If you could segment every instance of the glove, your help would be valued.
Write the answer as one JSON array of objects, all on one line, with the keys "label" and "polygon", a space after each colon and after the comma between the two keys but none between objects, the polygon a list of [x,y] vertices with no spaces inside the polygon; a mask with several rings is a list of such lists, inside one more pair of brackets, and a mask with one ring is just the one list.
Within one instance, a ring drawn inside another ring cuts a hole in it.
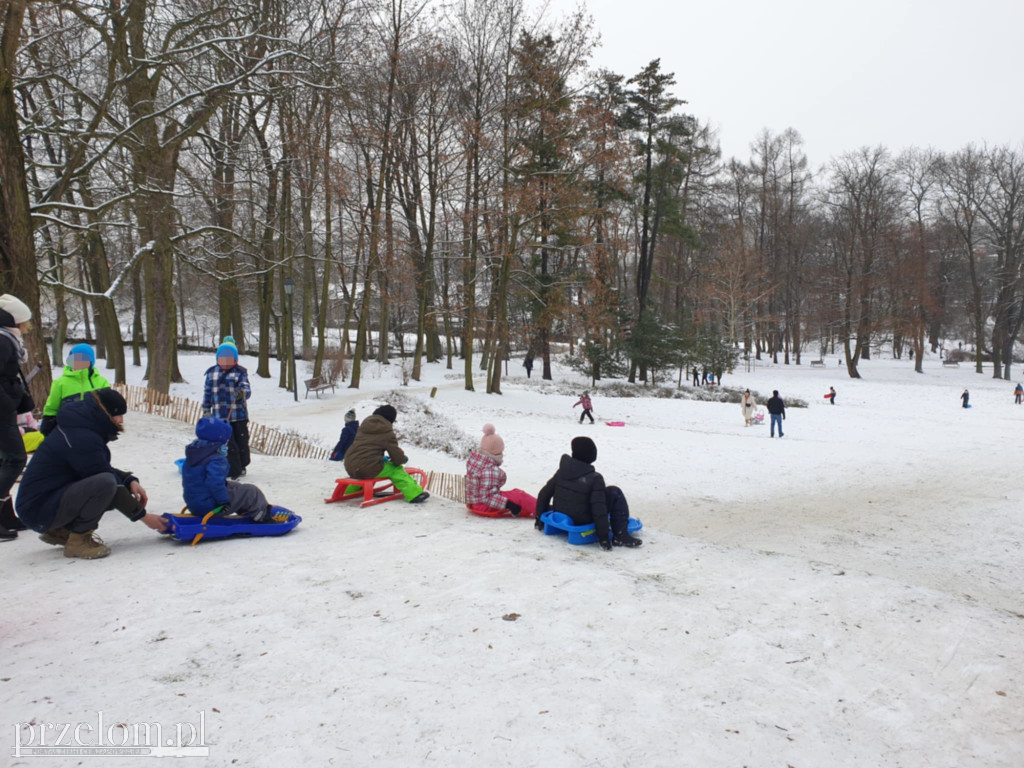
[{"label": "glove", "polygon": [[612,541],[605,539],[600,539],[599,543],[602,549],[609,552],[612,548]]},{"label": "glove", "polygon": [[506,500],[506,508],[512,516],[518,517],[522,510],[522,506],[510,500]]},{"label": "glove", "polygon": [[245,394],[244,390],[239,389],[235,391],[234,399],[237,401],[241,401],[245,399]]},{"label": "glove", "polygon": [[539,531],[544,531],[544,523],[540,518],[540,514],[537,514],[534,524],[535,529]]}]

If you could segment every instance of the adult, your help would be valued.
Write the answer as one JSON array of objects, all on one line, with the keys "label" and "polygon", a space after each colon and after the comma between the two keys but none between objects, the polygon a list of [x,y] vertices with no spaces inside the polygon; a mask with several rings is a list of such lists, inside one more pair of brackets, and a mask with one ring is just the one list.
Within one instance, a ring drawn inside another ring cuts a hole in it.
[{"label": "adult", "polygon": [[785,419],[785,405],[777,390],[773,390],[773,396],[767,402],[767,409],[770,415],[770,421],[771,425],[770,432],[770,437],[773,438],[776,425],[778,425],[779,437],[783,437],[782,421]]},{"label": "adult", "polygon": [[94,534],[104,513],[115,508],[132,521],[141,521],[153,530],[164,531],[165,523],[161,516],[147,512],[148,496],[136,477],[128,471],[113,468],[108,444],[117,439],[124,428],[123,419],[128,407],[124,399],[117,391],[108,388],[91,392],[82,400],[71,400],[63,405],[57,415],[57,426],[51,435],[40,444],[26,470],[19,489],[16,506],[18,515],[27,526],[42,534],[39,538],[46,543],[64,547],[64,556],[70,558],[97,559],[108,556],[111,550]]},{"label": "adult", "polygon": [[228,444],[229,479],[234,480],[245,475],[250,461],[247,402],[252,393],[246,369],[238,363],[238,351],[233,341],[222,343],[217,350],[217,364],[207,369],[202,406],[203,415],[231,423],[232,436]]},{"label": "adult", "polygon": [[755,423],[755,417],[756,401],[748,388],[741,399],[741,410],[747,427]]},{"label": "adult", "polygon": [[18,414],[32,411],[34,406],[20,367],[29,357],[22,341],[22,334],[31,328],[32,312],[22,301],[11,295],[5,294],[0,297],[0,541],[8,541],[17,537],[17,532],[26,528],[15,516],[10,492],[26,463],[27,457],[22,436],[17,424]]},{"label": "adult", "polygon": [[523,365],[526,371],[528,379],[530,378],[534,363],[532,355],[528,353],[524,361]]},{"label": "adult", "polygon": [[835,388],[832,386],[830,386],[828,395],[827,396],[830,401],[831,405],[835,406],[836,393],[837,395]]},{"label": "adult", "polygon": [[70,350],[61,376],[54,380],[43,410],[43,416],[40,426],[40,431],[45,437],[56,427],[56,416],[64,400],[70,397],[84,398],[85,393],[93,390],[110,387],[109,381],[95,370],[95,353],[90,345],[82,343],[74,346]]},{"label": "adult", "polygon": [[961,396],[962,402],[962,407],[965,409],[970,407],[969,402],[969,391],[965,388]]}]

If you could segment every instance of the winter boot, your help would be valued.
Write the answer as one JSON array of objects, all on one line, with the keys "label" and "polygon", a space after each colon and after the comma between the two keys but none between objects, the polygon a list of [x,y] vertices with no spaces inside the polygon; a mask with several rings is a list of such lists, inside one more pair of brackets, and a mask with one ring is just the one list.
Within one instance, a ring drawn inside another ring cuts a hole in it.
[{"label": "winter boot", "polygon": [[416,497],[410,500],[409,503],[422,503],[426,501],[430,496],[430,494],[426,492],[423,492]]},{"label": "winter boot", "polygon": [[56,528],[47,531],[39,536],[39,539],[45,543],[58,546],[66,546],[71,532],[64,528]]},{"label": "winter boot", "polygon": [[613,546],[633,548],[642,546],[642,540],[631,536],[627,533],[620,533],[614,535],[612,542]]},{"label": "winter boot", "polygon": [[17,538],[18,534],[17,531],[12,531],[1,525],[0,526],[0,542],[7,541],[11,541]]},{"label": "winter boot", "polygon": [[65,546],[64,553],[65,557],[87,559],[98,559],[110,555],[110,549],[99,538],[95,537],[93,530],[85,533],[69,532],[68,540]]},{"label": "winter boot", "polygon": [[12,497],[7,495],[0,505],[0,526],[15,532],[27,529],[26,527],[15,514]]}]

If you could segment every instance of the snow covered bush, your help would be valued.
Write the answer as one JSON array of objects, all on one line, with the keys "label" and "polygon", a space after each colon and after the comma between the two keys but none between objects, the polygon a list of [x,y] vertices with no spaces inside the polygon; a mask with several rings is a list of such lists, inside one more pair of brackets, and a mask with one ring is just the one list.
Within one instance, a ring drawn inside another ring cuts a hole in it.
[{"label": "snow covered bush", "polygon": [[383,403],[387,403],[398,409],[398,417],[395,428],[401,445],[410,444],[420,447],[437,450],[461,459],[467,458],[471,450],[476,447],[477,442],[441,414],[431,409],[429,401],[423,398],[411,396],[405,393],[394,390],[375,399]]}]

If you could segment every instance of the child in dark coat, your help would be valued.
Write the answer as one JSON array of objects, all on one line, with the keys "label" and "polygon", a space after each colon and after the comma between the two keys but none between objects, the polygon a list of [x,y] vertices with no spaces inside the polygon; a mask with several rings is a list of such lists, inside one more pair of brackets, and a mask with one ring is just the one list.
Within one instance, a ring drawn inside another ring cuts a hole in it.
[{"label": "child in dark coat", "polygon": [[355,438],[359,427],[359,422],[356,418],[356,413],[354,409],[351,409],[344,414],[344,426],[338,441],[329,458],[332,461],[344,461],[345,455]]},{"label": "child in dark coat", "polygon": [[230,467],[227,457],[228,443],[232,436],[232,427],[228,422],[203,416],[196,425],[196,439],[186,447],[186,460],[182,470],[183,497],[190,512],[200,517],[212,512],[218,515],[234,514],[251,518],[255,522],[273,522],[274,509],[268,502],[260,489],[253,485],[239,483],[228,479]]},{"label": "child in dark coat", "polygon": [[604,550],[610,550],[612,546],[637,547],[642,546],[643,541],[628,534],[629,511],[627,502],[621,490],[615,486],[606,486],[603,476],[595,471],[593,464],[597,456],[596,444],[588,437],[577,437],[571,441],[572,456],[562,454],[558,471],[538,493],[535,527],[543,531],[542,513],[553,509],[571,517],[575,525],[594,524],[599,543]]}]

